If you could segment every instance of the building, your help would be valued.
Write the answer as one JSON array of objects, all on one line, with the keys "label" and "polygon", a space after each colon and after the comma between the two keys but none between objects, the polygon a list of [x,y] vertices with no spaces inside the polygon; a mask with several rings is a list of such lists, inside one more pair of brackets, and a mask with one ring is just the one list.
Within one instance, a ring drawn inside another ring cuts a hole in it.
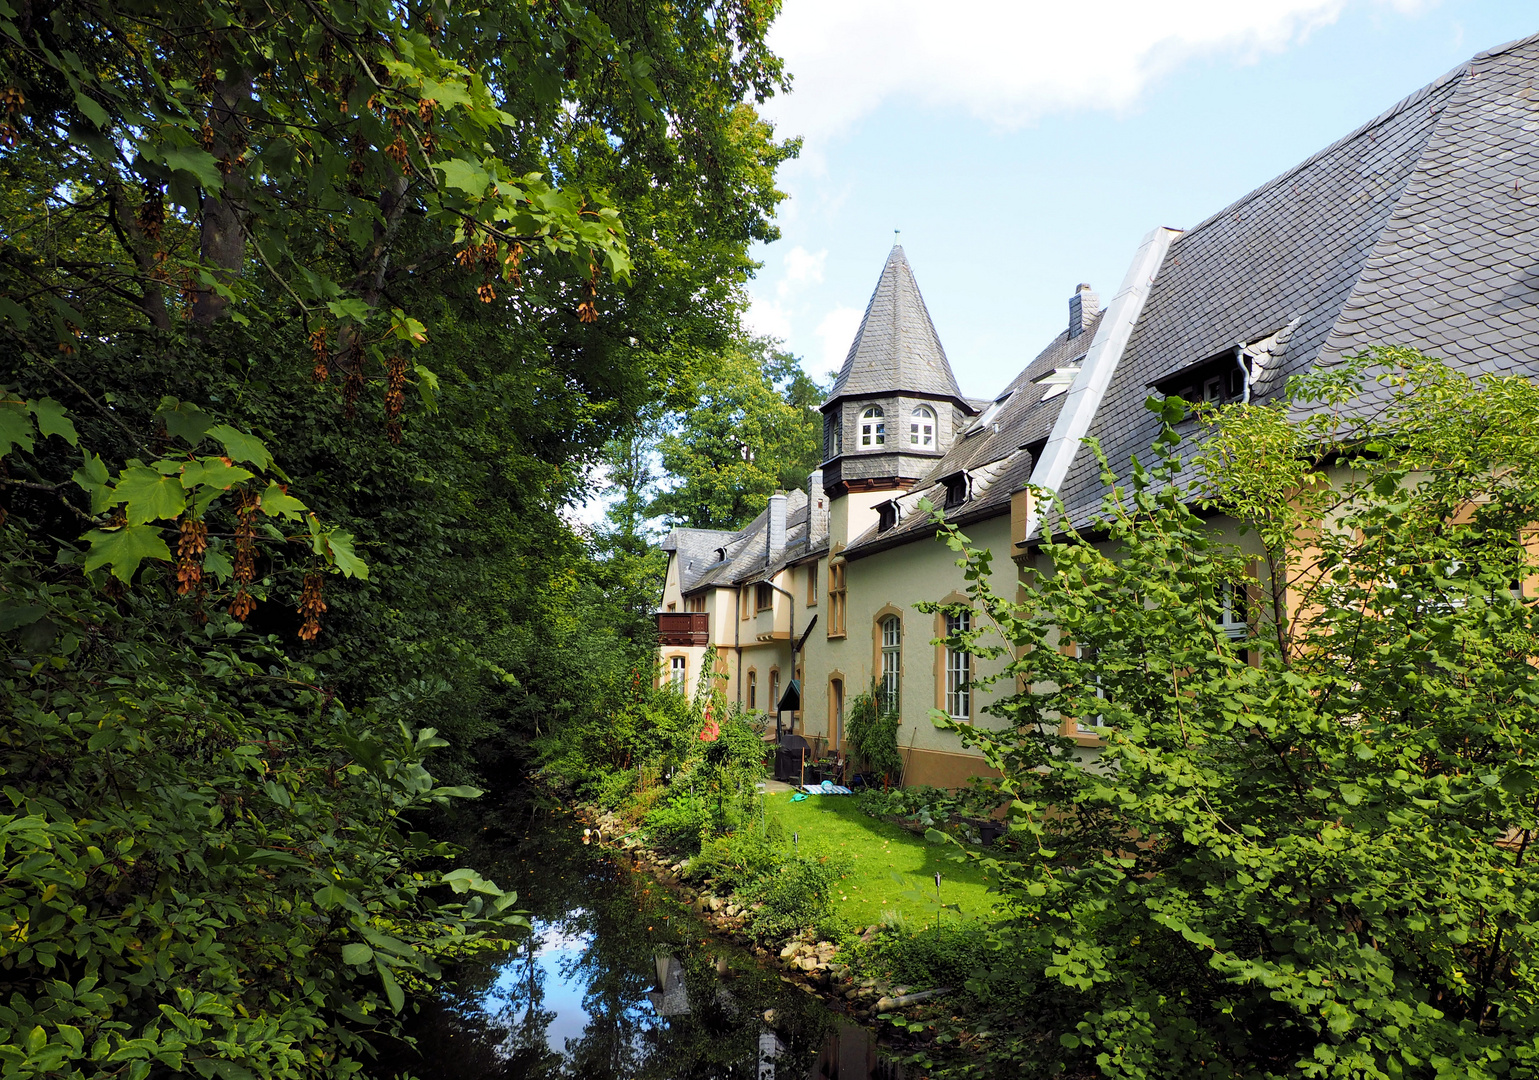
[{"label": "building", "polygon": [[[962,598],[962,575],[918,503],[927,499],[994,555],[995,591],[1009,594],[1045,525],[1025,486],[1056,491],[1075,526],[1091,521],[1103,495],[1099,467],[1083,441],[1094,436],[1119,474],[1154,440],[1160,422],[1142,406],[1152,391],[1218,400],[1274,400],[1290,376],[1376,345],[1410,345],[1470,373],[1539,373],[1539,39],[1538,35],[1480,54],[1302,163],[1189,229],[1154,228],[1140,243],[1123,283],[1103,309],[1087,285],[1072,291],[1066,327],[994,398],[975,402],[962,396],[902,248],[893,247],[829,401],[824,406],[826,460],[805,491],[775,496],[761,517],[736,534],[677,529],[664,544],[670,555],[660,630],[664,670],[692,684],[706,643],[715,643],[728,695],[751,709],[767,710],[795,672],[802,693],[792,720],[798,733],[839,745],[847,699],[872,685],[899,711],[907,782],[954,786],[982,770],[980,762],[928,720],[932,707],[983,724],[987,697],[969,687],[977,660],[934,645],[946,628],[914,604]],[[1093,754],[1099,735],[1077,725],[1066,732]]]}]

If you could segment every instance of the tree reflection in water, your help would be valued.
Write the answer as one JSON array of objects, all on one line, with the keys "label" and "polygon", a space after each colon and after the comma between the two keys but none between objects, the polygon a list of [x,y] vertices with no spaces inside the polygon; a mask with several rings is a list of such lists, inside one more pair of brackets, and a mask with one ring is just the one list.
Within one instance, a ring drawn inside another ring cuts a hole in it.
[{"label": "tree reflection in water", "polygon": [[[422,1001],[411,1027],[417,1050],[398,1045],[381,1062],[377,1075],[432,1080],[495,1078],[526,1080],[799,1080],[890,1080],[899,1074],[877,1055],[868,1031],[844,1022],[817,1000],[754,964],[751,957],[708,940],[702,926],[651,880],[623,869],[604,849],[582,845],[580,824],[559,809],[527,804],[504,807],[494,820],[516,823],[513,828],[488,827],[460,841],[472,850],[464,861],[505,887],[514,887],[535,925],[532,948],[461,966],[435,999]],[[779,1052],[774,1062],[762,1061],[761,1043]],[[726,956],[726,974],[718,972],[719,956]]]}]

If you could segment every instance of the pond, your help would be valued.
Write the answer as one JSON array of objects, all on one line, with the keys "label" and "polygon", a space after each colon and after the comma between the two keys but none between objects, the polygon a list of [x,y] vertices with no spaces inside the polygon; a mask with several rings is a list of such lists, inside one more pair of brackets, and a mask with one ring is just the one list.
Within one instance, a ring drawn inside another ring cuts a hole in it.
[{"label": "pond", "polygon": [[714,936],[651,877],[630,871],[626,855],[583,843],[582,826],[568,809],[538,799],[509,803],[470,840],[464,862],[515,891],[534,924],[531,946],[457,968],[437,997],[421,1002],[409,1029],[417,1048],[399,1047],[382,1064],[381,1075],[468,1080],[497,1077],[512,1080],[671,1080],[675,1078],[775,1080],[898,1080],[902,1073],[877,1050],[872,1034],[757,962],[754,956]]}]

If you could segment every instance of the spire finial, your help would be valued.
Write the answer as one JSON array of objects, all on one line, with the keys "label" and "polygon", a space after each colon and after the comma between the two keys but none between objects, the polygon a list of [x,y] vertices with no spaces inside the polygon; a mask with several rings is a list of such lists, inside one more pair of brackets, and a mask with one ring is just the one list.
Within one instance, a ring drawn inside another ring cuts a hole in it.
[{"label": "spire finial", "polygon": [[899,246],[900,242],[901,234],[899,229],[894,229],[894,246]]}]

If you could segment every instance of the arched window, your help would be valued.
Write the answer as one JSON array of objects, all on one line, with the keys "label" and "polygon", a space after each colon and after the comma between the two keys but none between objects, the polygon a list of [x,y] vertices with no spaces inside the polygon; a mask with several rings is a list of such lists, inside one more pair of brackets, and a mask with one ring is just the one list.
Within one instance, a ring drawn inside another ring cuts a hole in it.
[{"label": "arched window", "polygon": [[747,677],[747,708],[752,711],[757,709],[757,675],[755,670],[749,670]]},{"label": "arched window", "polygon": [[885,445],[885,423],[883,410],[875,405],[864,410],[861,416],[861,443],[862,447],[881,446]]},{"label": "arched window", "polygon": [[900,706],[901,663],[901,643],[902,633],[901,622],[898,616],[892,614],[880,622],[882,639],[881,660],[881,684],[882,708],[884,713],[898,713]]},{"label": "arched window", "polygon": [[780,693],[780,675],[778,669],[772,669],[769,676],[769,696],[766,704],[767,710],[773,712],[778,711],[778,705]]},{"label": "arched window", "polygon": [[[971,659],[969,651],[946,648],[945,653],[946,661],[945,710],[951,718],[965,720],[971,718],[971,695],[970,691]],[[970,612],[963,612],[946,616],[945,624],[948,637],[969,632],[971,628]]]},{"label": "arched window", "polygon": [[935,415],[932,409],[924,405],[915,408],[911,414],[910,431],[910,445],[928,449],[934,447],[935,427]]}]

